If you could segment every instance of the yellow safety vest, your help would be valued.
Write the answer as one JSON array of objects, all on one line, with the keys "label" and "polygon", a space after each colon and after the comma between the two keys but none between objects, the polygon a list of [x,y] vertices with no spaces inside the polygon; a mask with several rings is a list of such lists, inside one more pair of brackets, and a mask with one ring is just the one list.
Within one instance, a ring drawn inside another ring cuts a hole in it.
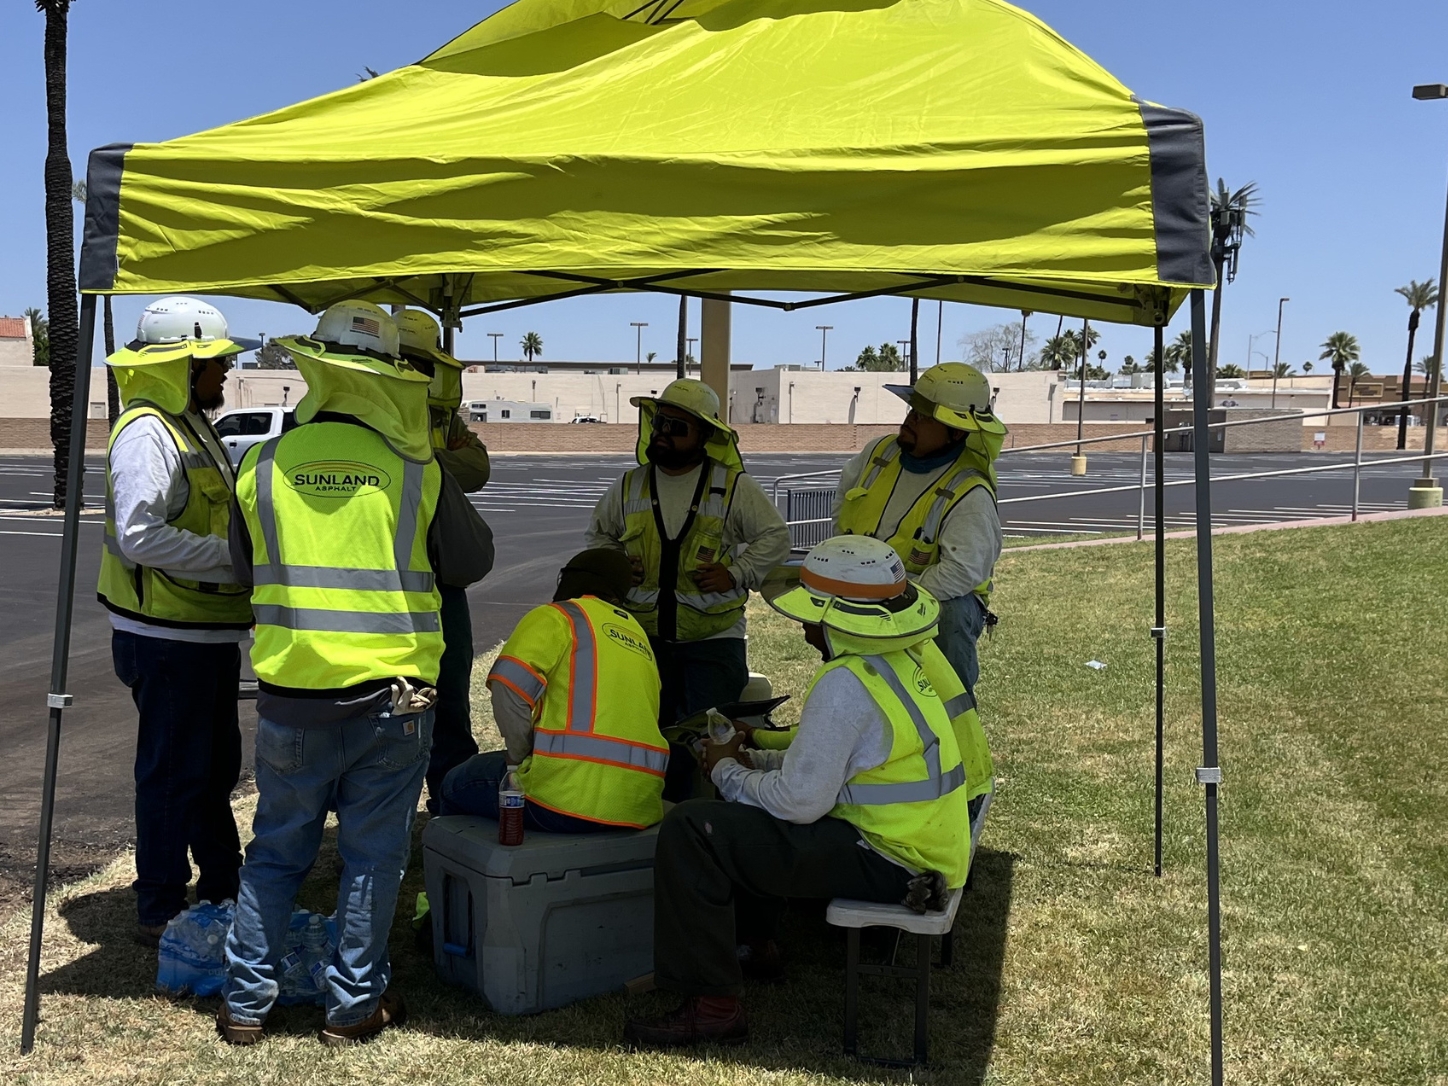
[{"label": "yellow safety vest", "polygon": [[[939,485],[927,489],[913,504],[887,541],[902,559],[908,573],[916,577],[939,560],[939,533],[946,516],[967,493],[982,485],[996,501],[995,479],[978,452],[969,449],[966,441],[957,460],[941,475]],[[871,448],[866,471],[859,484],[846,495],[837,522],[839,534],[861,534],[881,539],[881,522],[902,471],[901,450],[894,434],[877,440]],[[983,601],[988,601],[992,582],[988,579],[973,589]]]},{"label": "yellow safety vest", "polygon": [[252,539],[256,632],[251,661],[259,679],[276,685],[304,689],[339,689],[378,679],[404,677],[430,684],[436,682],[443,645],[439,616],[440,599],[425,544],[441,488],[441,470],[434,461],[421,462],[400,456],[379,434],[361,425],[316,421],[248,450],[237,481],[237,498]]},{"label": "yellow safety vest", "polygon": [[970,827],[966,772],[947,710],[919,662],[903,650],[874,656],[844,655],[824,666],[815,680],[837,667],[847,668],[859,679],[888,720],[892,735],[891,752],[885,764],[853,776],[841,790],[830,815],[852,823],[872,847],[912,869],[940,871],[951,889],[964,885],[970,864]]},{"label": "yellow safety vest", "polygon": [[188,488],[187,501],[180,513],[168,522],[175,528],[197,535],[227,539],[232,496],[231,468],[215,461],[189,421],[143,401],[125,411],[117,421],[108,443],[104,543],[97,589],[99,599],[110,611],[151,624],[169,628],[248,629],[252,626],[251,589],[239,585],[202,582],[174,576],[160,569],[135,565],[122,554],[116,533],[114,499],[109,454],[117,437],[128,424],[145,415],[159,419],[170,434],[180,454]]},{"label": "yellow safety vest", "polygon": [[[731,559],[723,544],[725,523],[741,470],[710,459],[701,467],[699,484],[678,540],[666,542],[651,464],[632,469],[625,475],[623,487],[625,531],[621,539],[628,555],[642,559],[643,581],[630,590],[626,605],[649,635],[681,643],[702,640],[732,628],[743,614],[749,592],[739,584],[726,593],[705,593],[694,582],[693,575],[702,564],[718,562],[728,565]],[[669,605],[661,586],[665,561],[670,558],[674,573],[671,593],[675,602],[673,630],[668,629]]]},{"label": "yellow safety vest", "polygon": [[662,792],[670,748],[658,729],[660,682],[655,658],[643,629],[629,613],[591,596],[539,606],[524,617],[503,647],[487,679],[512,689],[532,707],[534,718],[533,753],[520,765],[519,776],[529,800],[549,809],[594,822],[639,828],[655,825],[663,817]]},{"label": "yellow safety vest", "polygon": [[[904,651],[918,662],[944,706],[949,717],[966,773],[966,794],[968,801],[992,791],[994,771],[989,745],[974,701],[935,641],[928,639]],[[760,749],[787,750],[798,733],[797,726],[786,730],[775,731],[757,730],[751,736],[752,744]]]}]

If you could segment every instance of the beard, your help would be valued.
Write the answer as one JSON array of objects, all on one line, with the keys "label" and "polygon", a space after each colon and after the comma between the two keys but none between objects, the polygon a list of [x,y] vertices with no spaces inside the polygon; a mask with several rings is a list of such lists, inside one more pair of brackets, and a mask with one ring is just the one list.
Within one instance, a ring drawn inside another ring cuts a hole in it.
[{"label": "beard", "polygon": [[216,410],[223,406],[225,402],[225,394],[224,389],[220,389],[213,395],[204,399],[198,394],[195,396],[196,404],[199,410],[206,411],[211,411]]},{"label": "beard", "polygon": [[652,440],[645,452],[646,459],[656,466],[672,470],[694,466],[702,462],[706,455],[705,450],[701,447],[686,451],[682,451]]}]

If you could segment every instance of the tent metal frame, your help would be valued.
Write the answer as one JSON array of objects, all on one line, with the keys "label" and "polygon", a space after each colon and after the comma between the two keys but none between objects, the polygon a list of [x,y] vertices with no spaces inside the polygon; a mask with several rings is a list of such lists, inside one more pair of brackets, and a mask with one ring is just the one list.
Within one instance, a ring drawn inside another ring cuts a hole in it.
[{"label": "tent metal frame", "polygon": [[[74,701],[67,688],[84,472],[91,365],[94,348],[97,293],[84,293],[81,301],[63,539],[59,572],[45,765],[22,1024],[21,1053],[32,1052],[39,1018],[39,971],[49,873],[59,749],[64,711]],[[1223,1082],[1223,1049],[1218,791],[1222,777],[1218,757],[1208,409],[1205,397],[1193,397],[1193,425],[1203,758],[1194,775],[1205,788],[1206,868],[1208,924],[1209,1002],[1213,1086]],[[462,311],[453,304],[454,275],[444,277],[444,305],[441,312],[394,281],[379,281],[443,317],[448,346],[461,318],[529,304],[615,290],[645,290],[765,306],[786,311],[911,291],[909,286],[790,303],[662,286],[662,280],[706,273],[696,270],[637,280],[608,280],[546,272],[536,274],[583,281],[581,288],[552,296]],[[1163,781],[1165,606],[1162,326],[1154,328],[1156,352],[1155,417],[1156,611],[1152,635],[1156,641],[1156,721],[1155,874],[1161,876]],[[1190,292],[1192,374],[1196,388],[1206,388],[1205,289],[1193,288]],[[980,278],[960,276],[924,276],[915,290]]]}]

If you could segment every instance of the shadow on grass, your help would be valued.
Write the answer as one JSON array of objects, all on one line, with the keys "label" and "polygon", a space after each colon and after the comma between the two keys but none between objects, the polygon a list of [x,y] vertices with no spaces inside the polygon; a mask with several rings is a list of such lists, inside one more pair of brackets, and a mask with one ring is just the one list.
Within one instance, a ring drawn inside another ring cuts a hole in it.
[{"label": "shadow on grass", "polygon": [[[738,1048],[701,1050],[699,1056],[769,1070],[799,1070],[863,1082],[897,1082],[907,1075],[853,1060],[843,1055],[844,934],[824,923],[824,902],[795,902],[781,930],[789,971],[783,984],[749,986],[745,994],[753,1034],[749,1043]],[[438,983],[430,957],[416,948],[410,923],[413,902],[423,886],[421,852],[416,840],[390,939],[394,986],[406,996],[410,1013],[409,1030],[454,1040],[536,1044],[604,1052],[618,1051],[625,1018],[669,1009],[677,1000],[663,992],[642,996],[609,995],[529,1017],[495,1015],[474,993]],[[954,965],[933,971],[930,1014],[931,1080],[974,1085],[985,1080],[995,1038],[1015,856],[982,848],[956,923]],[[134,943],[134,894],[124,886],[75,897],[59,909],[72,934],[94,949],[41,977],[42,991],[112,999],[144,998],[154,994],[156,954]],[[864,977],[861,986],[861,1052],[883,1055],[909,1053],[913,1016],[913,987],[909,981]],[[329,827],[318,860],[298,897],[299,906],[329,912],[336,887],[335,833]],[[321,1008],[280,1008],[270,1026],[281,1034],[314,1033],[323,1023]],[[217,1000],[177,1000],[175,1009],[211,1017]]]}]

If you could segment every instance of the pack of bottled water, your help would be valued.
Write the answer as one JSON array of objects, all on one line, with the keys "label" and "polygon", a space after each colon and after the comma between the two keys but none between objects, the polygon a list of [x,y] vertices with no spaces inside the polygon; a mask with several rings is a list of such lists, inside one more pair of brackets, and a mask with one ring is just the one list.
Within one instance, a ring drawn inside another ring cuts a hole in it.
[{"label": "pack of bottled water", "polygon": [[[161,939],[158,957],[157,989],[165,992],[205,997],[219,994],[226,979],[225,945],[232,923],[234,902],[227,900],[216,906],[205,900],[171,919]],[[279,964],[279,1002],[285,1005],[324,1003],[326,970],[332,962],[336,947],[336,919],[300,909],[294,911],[288,926],[286,949]]]},{"label": "pack of bottled water", "polygon": [[225,945],[231,926],[234,903],[228,899],[216,905],[204,900],[173,918],[168,924],[159,944],[157,986],[159,990],[175,994],[189,993],[200,997],[219,994],[226,977]]},{"label": "pack of bottled water", "polygon": [[319,1004],[324,1003],[326,988],[326,969],[331,965],[336,949],[336,918],[297,909],[293,914],[288,928],[287,949],[279,964],[279,1003],[284,1005]]}]

